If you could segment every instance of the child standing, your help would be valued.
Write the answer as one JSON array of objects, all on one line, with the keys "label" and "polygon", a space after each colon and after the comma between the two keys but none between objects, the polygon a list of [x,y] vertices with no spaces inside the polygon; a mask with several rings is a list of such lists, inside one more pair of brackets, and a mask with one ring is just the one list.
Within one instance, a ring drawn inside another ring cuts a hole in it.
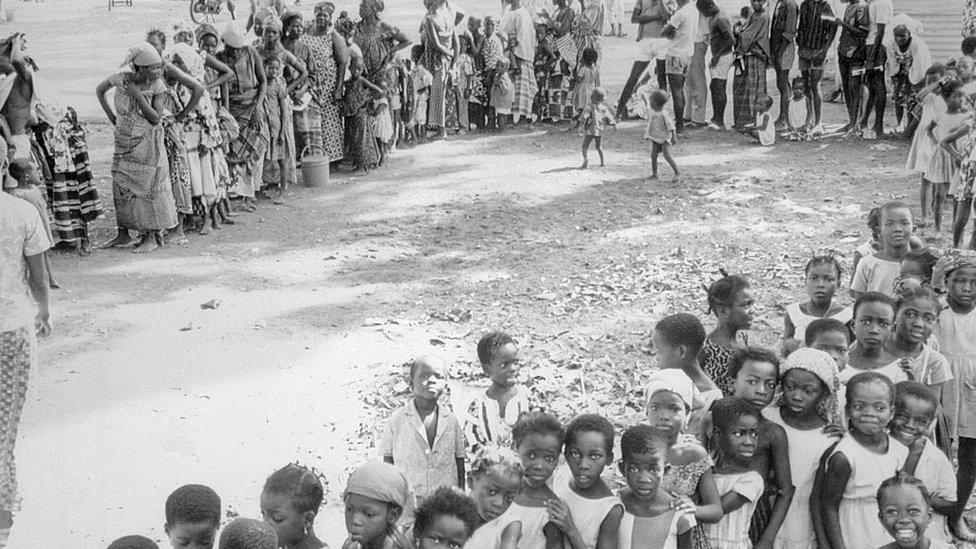
[{"label": "child standing", "polygon": [[806,93],[803,79],[798,77],[793,79],[791,86],[791,90],[792,94],[789,100],[787,121],[788,125],[790,141],[801,141],[807,139],[808,135],[807,130],[807,122],[808,118]]},{"label": "child standing", "polygon": [[369,98],[371,93],[380,92],[379,88],[364,78],[363,74],[365,69],[363,58],[352,56],[350,63],[351,78],[345,85],[345,94],[343,98],[343,114],[345,118],[345,140],[347,151],[346,156],[352,164],[354,171],[362,170],[368,174],[369,168],[375,166],[378,162],[378,153],[372,125],[368,113]]},{"label": "child standing", "polygon": [[816,319],[833,318],[845,323],[854,316],[851,308],[833,302],[842,272],[840,263],[832,256],[816,256],[808,261],[805,267],[806,289],[809,301],[787,305],[784,321],[783,346],[782,352],[785,356],[801,346],[801,338],[805,336],[807,326]]},{"label": "child standing", "polygon": [[771,120],[770,111],[773,105],[773,99],[767,95],[763,94],[756,99],[756,105],[755,120],[753,124],[745,125],[743,129],[746,133],[756,139],[763,146],[771,146],[775,144],[776,132],[774,123]]},{"label": "child standing", "polygon": [[[976,251],[956,251],[945,256],[937,263],[933,277],[933,284],[936,288],[945,290],[948,307],[941,312],[936,332],[941,351],[948,360],[953,377],[942,397],[942,404],[948,416],[950,436],[958,441],[958,462],[970,464],[976,462],[976,389],[963,381],[973,379],[976,374],[976,303]],[[976,470],[972,467],[960,467],[957,472],[956,506],[949,516],[949,526],[957,537],[970,542],[976,541],[976,535],[968,527],[961,516],[970,497],[976,477]]]},{"label": "child standing", "polygon": [[509,73],[510,63],[508,57],[501,57],[496,61],[490,95],[490,103],[488,121],[489,128],[493,130],[505,131],[512,112],[512,107],[514,99],[514,85]]},{"label": "child standing", "polygon": [[464,474],[465,442],[460,423],[451,411],[438,403],[445,386],[444,364],[438,357],[424,356],[411,363],[409,378],[414,398],[395,412],[390,419],[380,444],[381,455],[385,461],[401,468],[409,481],[417,496],[421,500],[441,486],[457,486],[464,489]]},{"label": "child standing", "polygon": [[474,501],[481,519],[478,527],[466,545],[470,549],[494,549],[499,547],[514,548],[521,536],[521,522],[506,513],[517,496],[522,484],[522,471],[518,456],[511,449],[488,445],[481,447],[473,458],[468,478],[470,494]]},{"label": "child standing", "polygon": [[597,66],[598,60],[598,54],[595,48],[586,47],[582,52],[580,64],[576,67],[573,81],[572,98],[572,102],[577,118],[581,115],[584,110],[586,110],[591,100],[593,90],[601,86],[599,70]]},{"label": "child standing", "polygon": [[832,318],[817,319],[809,324],[805,333],[805,343],[807,347],[825,352],[832,357],[837,365],[838,371],[842,371],[846,368],[849,355],[850,339],[850,330],[846,324]]},{"label": "child standing", "polygon": [[214,546],[221,519],[221,504],[219,496],[208,486],[190,484],[182,486],[169,495],[165,504],[166,521],[164,530],[173,547],[187,547],[193,545],[209,549]]},{"label": "child standing", "polygon": [[658,180],[658,155],[663,154],[665,160],[673,170],[672,182],[677,182],[679,178],[679,171],[675,162],[670,153],[671,146],[676,142],[675,124],[670,110],[665,108],[669,98],[667,93],[661,90],[655,90],[650,93],[648,102],[649,106],[648,122],[643,137],[652,141],[652,151],[651,155],[652,169],[652,180]]},{"label": "child standing", "polygon": [[870,370],[885,376],[893,383],[907,380],[908,376],[897,357],[886,351],[884,343],[891,333],[895,318],[895,303],[888,295],[877,292],[867,292],[859,297],[854,303],[854,327],[855,343],[851,346],[848,359],[848,366],[840,374],[841,385],[845,385],[856,374]]},{"label": "child standing", "polygon": [[880,233],[882,249],[873,255],[866,255],[858,262],[851,285],[850,294],[855,300],[862,294],[869,291],[882,292],[889,295],[893,293],[894,283],[900,274],[901,267],[900,263],[910,249],[912,235],[914,231],[913,215],[909,207],[901,202],[888,202],[880,208]]},{"label": "child standing", "polygon": [[624,511],[620,526],[618,545],[619,549],[640,549],[651,547],[666,549],[692,549],[691,530],[695,523],[693,515],[675,510],[675,499],[662,487],[663,475],[667,468],[668,444],[667,438],[659,431],[647,425],[637,425],[626,430],[621,438],[621,460],[619,465],[628,485],[620,491],[620,499],[624,507]]},{"label": "child standing", "polygon": [[717,488],[721,496],[723,516],[719,522],[707,525],[706,530],[712,548],[751,549],[752,545],[748,535],[754,509],[764,490],[764,482],[760,474],[752,469],[752,462],[756,452],[760,427],[760,410],[746,400],[733,397],[726,397],[715,402],[712,407],[714,428],[713,434],[718,443],[718,450],[714,456],[716,462],[714,475]]},{"label": "child standing", "polygon": [[[936,232],[941,232],[941,208],[946,194],[957,199],[964,197],[966,193],[961,184],[960,167],[962,162],[968,154],[968,148],[956,148],[956,142],[969,133],[968,119],[973,116],[964,106],[968,101],[960,83],[954,81],[945,83],[942,87],[942,95],[946,103],[946,111],[935,115],[928,127],[931,138],[940,145],[934,150],[923,177],[934,185],[935,193],[933,208]],[[954,246],[958,246],[959,242],[954,240]]]},{"label": "child standing", "polygon": [[409,483],[399,468],[385,462],[374,462],[359,467],[350,476],[343,497],[345,508],[345,523],[349,536],[343,544],[342,549],[372,548],[377,549],[411,549],[411,544],[396,528],[396,523],[410,502],[411,497]]},{"label": "child standing", "polygon": [[903,291],[896,308],[894,329],[884,342],[884,351],[894,356],[909,379],[921,382],[937,393],[941,392],[941,386],[952,378],[948,363],[942,355],[928,344],[941,310],[937,294],[929,288],[921,286]]},{"label": "child standing", "polygon": [[441,487],[416,508],[414,524],[412,530],[415,549],[434,549],[446,547],[465,547],[479,521],[478,510],[470,497],[446,487]]},{"label": "child standing", "polygon": [[314,522],[323,499],[324,490],[318,475],[308,468],[294,464],[289,464],[273,473],[266,481],[260,497],[261,510],[264,521],[274,527],[281,549],[318,549],[326,547],[325,543],[318,539],[314,531]]},{"label": "child standing", "polygon": [[905,467],[905,472],[921,480],[930,489],[930,506],[935,512],[929,533],[931,538],[946,542],[951,540],[946,518],[954,509],[957,487],[954,469],[946,454],[939,450],[926,436],[930,425],[936,420],[939,409],[939,400],[935,393],[921,383],[914,381],[905,381],[896,385],[896,395],[894,415],[889,425],[891,436],[909,448],[909,454]]},{"label": "child standing", "polygon": [[578,123],[581,127],[581,131],[584,136],[582,147],[583,163],[580,169],[586,169],[588,165],[588,153],[590,142],[594,143],[600,159],[600,166],[605,166],[604,154],[602,146],[602,137],[607,125],[616,128],[616,123],[612,113],[604,103],[605,93],[602,88],[597,87],[592,90],[589,105],[581,112]]},{"label": "child standing", "polygon": [[836,413],[837,363],[825,352],[810,348],[804,348],[791,353],[781,365],[781,382],[782,394],[777,404],[762,410],[763,418],[784,428],[788,442],[789,462],[793,485],[795,489],[791,504],[776,537],[775,547],[817,548],[811,512],[810,497],[813,490],[814,476],[820,456],[833,442],[833,438],[824,432],[826,427],[833,423]]},{"label": "child standing", "polygon": [[952,549],[945,541],[926,535],[932,516],[931,497],[922,481],[905,472],[900,472],[882,483],[877,493],[878,515],[884,528],[895,541],[885,545],[879,549]]},{"label": "child standing", "polygon": [[382,166],[388,150],[394,144],[394,127],[391,113],[389,97],[391,91],[389,83],[386,79],[380,79],[377,84],[382,91],[374,93],[373,100],[372,117],[371,121],[379,155],[378,165]]},{"label": "child standing", "polygon": [[705,340],[699,358],[702,369],[715,383],[724,395],[731,395],[733,379],[728,370],[728,361],[734,350],[743,345],[749,345],[745,331],[751,327],[753,317],[752,308],[754,301],[748,281],[741,276],[729,275],[722,271],[723,277],[710,285],[707,291],[707,299],[710,313],[716,316],[717,322],[715,327]]},{"label": "child standing", "polygon": [[821,506],[817,511],[821,512],[822,523],[831,547],[842,548],[880,547],[890,539],[880,523],[873,519],[877,516],[876,487],[903,467],[908,454],[908,449],[886,433],[887,424],[893,418],[894,386],[888,378],[876,372],[863,372],[851,378],[848,384],[846,411],[850,428],[830,454],[825,467]]},{"label": "child standing", "polygon": [[494,331],[483,336],[479,341],[477,347],[477,355],[484,373],[490,379],[491,385],[484,391],[478,391],[473,400],[465,407],[466,413],[463,424],[463,429],[472,450],[477,451],[480,446],[489,444],[502,447],[511,446],[511,428],[523,414],[528,413],[532,408],[527,389],[519,387],[518,383],[521,364],[519,358],[519,350],[515,341],[506,332]]},{"label": "child standing", "polygon": [[521,461],[523,472],[523,483],[519,493],[507,512],[521,523],[521,538],[518,544],[519,549],[542,549],[546,547],[562,546],[565,532],[561,530],[569,524],[565,515],[553,513],[550,501],[558,498],[547,484],[555,470],[563,446],[564,431],[557,419],[540,412],[533,412],[520,419],[512,429],[512,437]]},{"label": "child standing", "polygon": [[424,55],[424,46],[416,45],[411,48],[411,55],[413,63],[413,68],[411,72],[411,81],[413,85],[413,91],[414,103],[412,109],[413,116],[407,127],[407,132],[411,134],[417,143],[423,143],[427,141],[427,132],[428,100],[431,87],[433,83],[433,76],[424,66],[421,60]]},{"label": "child standing", "polygon": [[650,375],[646,391],[648,423],[665,435],[669,445],[667,466],[661,485],[667,492],[676,495],[675,509],[693,514],[698,524],[692,531],[692,540],[695,547],[707,547],[708,541],[701,524],[718,522],[722,516],[721,500],[712,475],[712,461],[706,450],[693,439],[678,439],[690,415],[695,390],[692,380],[680,370],[664,369]]},{"label": "child standing", "polygon": [[651,336],[651,342],[656,354],[657,366],[664,370],[670,369],[679,370],[692,380],[694,387],[693,407],[685,431],[695,435],[699,434],[702,419],[712,402],[722,397],[722,392],[699,364],[699,357],[705,337],[704,328],[697,317],[685,312],[663,318],[656,324]]},{"label": "child standing", "polygon": [[588,549],[616,549],[622,510],[619,498],[612,493],[601,477],[607,465],[613,462],[614,428],[607,419],[595,414],[584,414],[573,419],[567,427],[565,441],[565,458],[572,475],[568,483],[553,489],[560,498],[551,504],[552,515],[568,523],[563,525],[572,547],[584,547]]},{"label": "child standing", "polygon": [[[40,216],[44,232],[53,240],[50,224],[50,218],[48,206],[40,188],[42,183],[37,170],[27,158],[16,158],[10,161],[9,174],[17,184],[13,188],[3,187],[8,193],[32,204],[37,210]],[[55,282],[52,273],[48,253],[44,252],[45,269],[48,274],[50,287],[57,290],[60,286]]]},{"label": "child standing", "polygon": [[924,174],[938,145],[929,129],[935,116],[944,112],[946,108],[945,101],[939,92],[945,72],[942,64],[936,64],[926,70],[925,87],[916,94],[922,106],[919,124],[916,128],[906,163],[906,169],[917,172],[922,173],[920,197],[921,219],[918,226],[925,227],[928,217],[928,200],[932,190],[932,183],[926,179]]}]

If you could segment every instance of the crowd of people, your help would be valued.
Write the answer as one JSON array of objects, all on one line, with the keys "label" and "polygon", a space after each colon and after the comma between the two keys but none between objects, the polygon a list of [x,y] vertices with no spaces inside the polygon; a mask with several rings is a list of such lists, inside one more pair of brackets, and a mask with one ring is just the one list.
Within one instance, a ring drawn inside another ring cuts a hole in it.
[{"label": "crowd of people", "polygon": [[[415,359],[406,373],[412,396],[388,418],[373,460],[355,469],[342,492],[348,549],[520,548],[629,549],[652,547],[689,549],[784,548],[948,549],[955,541],[975,542],[976,536],[963,516],[976,480],[976,397],[970,382],[976,370],[976,251],[954,251],[938,258],[913,236],[911,208],[893,201],[875,209],[870,220],[876,239],[865,243],[851,279],[852,308],[842,304],[837,293],[845,281],[840,263],[834,256],[813,256],[804,267],[806,298],[787,306],[780,349],[749,345],[744,335],[752,326],[756,289],[742,276],[725,274],[708,287],[705,298],[716,323],[710,333],[694,314],[680,313],[658,319],[649,335],[657,360],[643,390],[644,422],[615,427],[617,419],[586,412],[571,418],[556,418],[526,383],[518,341],[503,331],[491,331],[480,338],[475,351],[488,386],[454,408],[446,401],[447,369],[443,359],[429,354]],[[323,499],[323,484],[314,470],[294,463],[270,475],[259,498],[263,520],[236,519],[223,529],[220,548],[324,548],[313,527]],[[220,499],[210,488],[194,485],[180,487],[166,502],[166,531],[174,547],[212,547],[220,526]],[[127,537],[110,548],[156,548],[148,538]],[[226,540],[248,530],[254,541],[236,545]]]}]

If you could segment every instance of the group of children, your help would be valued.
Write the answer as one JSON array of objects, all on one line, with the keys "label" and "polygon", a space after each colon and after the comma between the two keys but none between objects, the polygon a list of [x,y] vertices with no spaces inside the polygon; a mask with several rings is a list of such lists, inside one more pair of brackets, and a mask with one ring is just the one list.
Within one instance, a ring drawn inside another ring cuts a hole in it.
[{"label": "group of children", "polygon": [[[842,284],[842,266],[834,256],[815,256],[804,268],[807,298],[786,307],[782,347],[776,351],[748,345],[743,333],[751,328],[754,300],[750,283],[741,276],[725,275],[708,288],[708,304],[717,324],[709,334],[695,315],[677,314],[659,320],[650,337],[658,362],[644,390],[646,422],[618,432],[608,418],[584,413],[565,423],[548,413],[521,382],[518,343],[504,332],[491,332],[478,341],[478,359],[490,384],[453,413],[442,399],[447,374],[442,360],[428,356],[413,361],[409,374],[413,398],[391,416],[378,449],[385,462],[366,465],[370,477],[390,484],[365,500],[351,480],[345,496],[349,539],[365,547],[621,547],[735,548],[744,547],[946,548],[955,537],[976,542],[962,515],[976,479],[972,467],[953,468],[953,455],[962,465],[976,461],[976,398],[968,381],[976,371],[976,252],[952,251],[939,258],[914,238],[910,208],[891,202],[871,213],[875,239],[858,250],[851,289],[853,307],[843,306],[835,294]],[[369,503],[382,511],[370,530],[355,510]]]}]

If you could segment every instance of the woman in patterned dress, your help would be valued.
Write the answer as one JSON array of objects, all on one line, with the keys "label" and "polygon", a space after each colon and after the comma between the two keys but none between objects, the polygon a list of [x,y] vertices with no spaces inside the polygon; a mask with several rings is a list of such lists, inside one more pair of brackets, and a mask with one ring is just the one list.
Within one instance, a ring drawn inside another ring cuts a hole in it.
[{"label": "woman in patterned dress", "polygon": [[331,2],[316,3],[314,24],[298,40],[310,50],[313,63],[309,65],[310,83],[314,98],[305,111],[302,123],[296,124],[298,151],[303,150],[305,146],[325,152],[333,162],[343,159],[343,125],[340,113],[346,67],[349,61],[349,55],[344,38],[333,28],[332,21],[335,5]]},{"label": "woman in patterned dress", "polygon": [[[96,93],[103,110],[115,128],[115,148],[112,167],[114,200],[116,211],[118,235],[102,247],[116,247],[130,243],[129,230],[137,230],[142,236],[135,252],[148,253],[163,245],[162,232],[177,225],[178,219],[169,176],[168,160],[164,143],[164,130],[161,124],[163,102],[167,89],[163,79],[163,60],[154,47],[145,42],[130,49],[127,61],[130,70],[113,75],[97,86]],[[115,112],[108,103],[107,92],[113,88],[117,89],[114,99]]]},{"label": "woman in patterned dress", "polygon": [[365,67],[364,77],[371,82],[376,82],[384,77],[388,81],[393,81],[394,76],[390,71],[392,67],[392,61],[397,52],[409,46],[412,42],[398,29],[380,20],[379,15],[385,8],[384,0],[361,0],[359,11],[361,19],[356,25],[354,41],[361,49]]},{"label": "woman in patterned dress", "polygon": [[427,11],[421,30],[422,42],[424,46],[424,55],[422,62],[433,77],[428,106],[428,125],[434,128],[439,138],[446,138],[446,101],[449,71],[458,55],[459,48],[457,35],[455,31],[455,13],[448,5],[447,0],[424,0]]},{"label": "woman in patterned dress", "polygon": [[581,11],[575,20],[572,33],[576,44],[577,55],[581,55],[582,50],[589,47],[595,49],[598,54],[598,68],[603,62],[603,32],[605,17],[605,5],[603,0],[580,0]]}]

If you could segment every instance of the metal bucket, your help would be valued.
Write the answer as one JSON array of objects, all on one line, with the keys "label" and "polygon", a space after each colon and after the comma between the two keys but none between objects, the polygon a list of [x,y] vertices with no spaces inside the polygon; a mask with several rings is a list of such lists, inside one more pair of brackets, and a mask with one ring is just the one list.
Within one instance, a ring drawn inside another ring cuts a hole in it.
[{"label": "metal bucket", "polygon": [[[315,187],[324,186],[329,183],[330,169],[330,157],[323,151],[317,147],[313,148],[309,145],[303,149],[301,156],[302,184],[306,187]],[[319,150],[321,154],[314,154],[314,150]]]}]

